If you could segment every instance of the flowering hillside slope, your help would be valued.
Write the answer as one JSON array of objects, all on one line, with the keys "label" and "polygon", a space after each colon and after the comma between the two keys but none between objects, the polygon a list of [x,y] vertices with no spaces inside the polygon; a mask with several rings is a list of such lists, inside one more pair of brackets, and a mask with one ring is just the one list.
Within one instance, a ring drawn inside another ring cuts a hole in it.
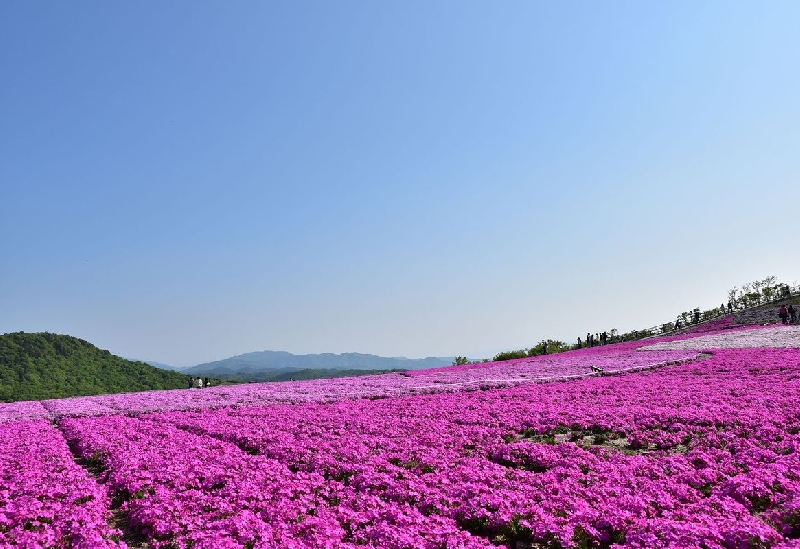
[{"label": "flowering hillside slope", "polygon": [[461,391],[481,388],[506,387],[522,384],[577,379],[597,374],[591,367],[602,367],[605,372],[627,372],[651,368],[696,358],[697,351],[677,350],[637,352],[633,343],[602,348],[597,347],[570,353],[511,361],[416,371],[405,375],[395,374],[293,382],[252,384],[216,387],[200,391],[187,390],[156,391],[13,403],[8,405],[0,404],[0,421],[23,419],[53,419],[64,416],[79,416],[174,410],[191,410],[239,405],[286,403],[294,404],[332,402],[347,399],[378,398]]},{"label": "flowering hillside slope", "polygon": [[745,329],[732,332],[707,335],[680,340],[666,341],[640,347],[639,351],[694,350],[731,348],[790,348],[797,347],[800,339],[800,326],[794,325],[787,325],[774,327]]},{"label": "flowering hillside slope", "polygon": [[[681,547],[786,549],[800,546],[800,333],[790,327],[719,331],[648,341],[656,350],[636,350],[643,342],[603,347],[521,361],[431,371],[410,377],[395,376],[234,388],[121,395],[1,407],[3,439],[21,441],[0,448],[0,547],[124,547],[143,538],[150,547],[437,548]],[[112,515],[125,523],[122,532],[107,525]],[[25,441],[35,439],[46,449],[28,450]],[[598,377],[590,366],[616,374]]]}]

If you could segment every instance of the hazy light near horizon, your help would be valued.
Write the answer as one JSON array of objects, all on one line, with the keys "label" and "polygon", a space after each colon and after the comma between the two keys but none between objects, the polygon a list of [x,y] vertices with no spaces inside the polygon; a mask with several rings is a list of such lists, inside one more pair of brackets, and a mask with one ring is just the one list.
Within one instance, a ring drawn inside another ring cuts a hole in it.
[{"label": "hazy light near horizon", "polygon": [[0,67],[7,85],[0,87],[0,230],[0,332],[45,331],[73,334],[120,355],[185,366],[257,350],[286,350],[294,353],[359,352],[391,356],[486,356],[499,350],[526,347],[548,337],[571,341],[589,331],[639,328],[670,320],[686,309],[719,305],[730,287],[773,274],[788,283],[799,279],[800,138],[800,5],[793,2],[729,2],[597,5],[455,2],[296,4],[178,2],[155,6],[92,3],[37,6],[19,2],[0,5]]}]

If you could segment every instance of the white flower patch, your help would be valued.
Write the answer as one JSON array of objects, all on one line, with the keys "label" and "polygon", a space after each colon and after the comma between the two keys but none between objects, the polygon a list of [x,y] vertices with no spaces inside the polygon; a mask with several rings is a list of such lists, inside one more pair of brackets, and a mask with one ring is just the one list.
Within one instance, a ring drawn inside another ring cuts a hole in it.
[{"label": "white flower patch", "polygon": [[758,329],[749,329],[703,336],[680,340],[658,343],[641,347],[637,350],[652,350],[656,351],[671,350],[694,350],[717,349],[752,348],[800,348],[800,326],[781,326]]}]

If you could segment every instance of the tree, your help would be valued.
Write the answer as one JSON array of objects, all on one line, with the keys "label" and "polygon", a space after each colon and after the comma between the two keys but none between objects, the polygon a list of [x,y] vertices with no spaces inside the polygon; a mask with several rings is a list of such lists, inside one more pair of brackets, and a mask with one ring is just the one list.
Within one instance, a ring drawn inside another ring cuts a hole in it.
[{"label": "tree", "polygon": [[737,303],[737,295],[738,289],[735,285],[731,290],[728,291],[728,295],[729,301],[732,307],[735,307]]},{"label": "tree", "polygon": [[467,357],[463,356],[456,356],[453,362],[454,367],[455,366],[466,365],[470,363]]},{"label": "tree", "polygon": [[761,291],[764,286],[764,281],[756,280],[751,283],[753,297],[751,299],[758,305],[761,301]]},{"label": "tree", "polygon": [[527,350],[521,349],[522,350],[508,351],[499,353],[493,357],[492,361],[501,361],[517,359],[521,358],[525,358],[531,356]]}]

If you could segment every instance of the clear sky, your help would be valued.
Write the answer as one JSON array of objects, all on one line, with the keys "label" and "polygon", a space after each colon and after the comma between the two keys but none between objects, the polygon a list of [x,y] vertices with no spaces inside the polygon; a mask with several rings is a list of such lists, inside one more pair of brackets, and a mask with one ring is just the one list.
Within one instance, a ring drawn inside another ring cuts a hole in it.
[{"label": "clear sky", "polygon": [[360,352],[394,356],[489,356],[499,350],[531,346],[547,336],[573,342],[588,331],[641,328],[674,319],[682,310],[719,305],[730,287],[771,274],[791,283],[800,277],[800,2],[752,2],[308,1],[32,2],[11,0],[0,4],[0,333],[46,331],[75,335],[120,355],[184,366],[250,351]]}]

